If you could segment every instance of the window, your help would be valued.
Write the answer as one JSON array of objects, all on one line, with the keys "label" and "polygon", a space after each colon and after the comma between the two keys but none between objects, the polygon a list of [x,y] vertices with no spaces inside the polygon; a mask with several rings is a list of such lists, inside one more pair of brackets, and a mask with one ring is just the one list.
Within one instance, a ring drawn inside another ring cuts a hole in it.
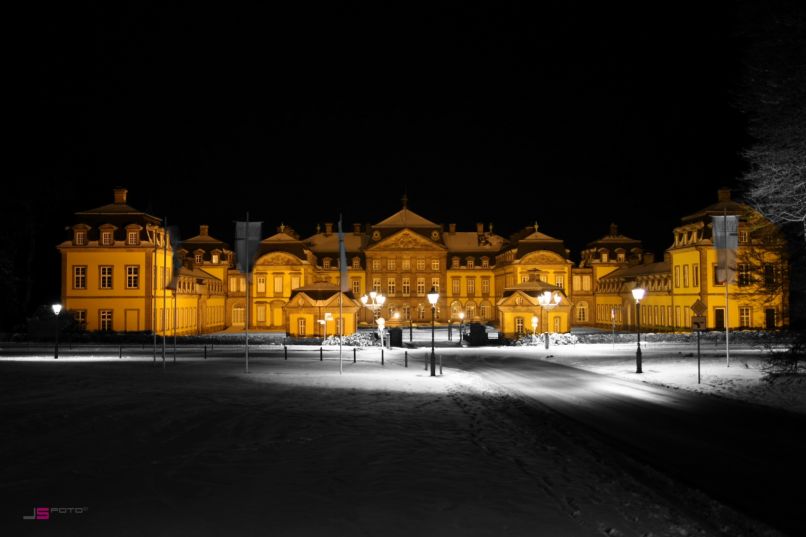
[{"label": "window", "polygon": [[764,281],[764,285],[769,288],[774,287],[776,283],[775,271],[775,265],[768,263],[763,265]]},{"label": "window", "polygon": [[465,318],[469,323],[476,315],[476,307],[475,303],[471,302],[466,303],[465,312]]},{"label": "window", "polygon": [[527,274],[523,274],[522,276],[521,274],[521,283],[525,283],[529,281],[529,277]]},{"label": "window", "polygon": [[360,269],[361,267],[360,262],[360,258],[358,257],[354,257],[352,260],[352,268],[355,269]]},{"label": "window", "polygon": [[390,271],[395,271],[396,269],[396,260],[394,259],[388,259],[387,262],[387,270]]},{"label": "window", "polygon": [[739,307],[739,319],[741,328],[747,328],[751,327],[751,307]]},{"label": "window", "polygon": [[452,278],[452,294],[456,296],[460,295],[460,278]]},{"label": "window", "polygon": [[86,322],[87,324],[86,315],[86,310],[73,310],[72,313],[75,321],[81,329],[86,329]]},{"label": "window", "polygon": [[411,269],[411,263],[409,258],[404,258],[402,261],[402,270],[405,271],[410,271]]},{"label": "window", "polygon": [[244,277],[240,277],[239,280],[239,288],[240,292],[245,292],[246,290],[246,278]]},{"label": "window", "polygon": [[485,257],[482,257],[481,262],[482,269],[483,268],[489,268],[489,258]]},{"label": "window", "polygon": [[409,296],[410,294],[410,277],[406,277],[402,279],[402,292],[403,296]]},{"label": "window", "polygon": [[112,281],[113,267],[111,266],[99,266],[100,284],[100,289],[112,289],[113,279]]},{"label": "window", "polygon": [[301,286],[300,285],[300,276],[297,274],[292,274],[291,277],[291,290],[296,289]]},{"label": "window", "polygon": [[521,335],[523,335],[524,331],[524,318],[522,317],[516,317],[515,320],[515,328],[516,334]]},{"label": "window", "polygon": [[583,275],[582,278],[582,290],[585,291],[590,291],[591,289],[591,276],[589,275]]},{"label": "window", "polygon": [[617,255],[617,261],[621,263],[625,262],[625,253],[623,252],[618,252]]},{"label": "window", "polygon": [[474,259],[472,258],[467,258],[466,264],[468,269],[473,269],[474,267]]},{"label": "window", "polygon": [[577,322],[587,322],[588,316],[588,306],[587,302],[583,301],[577,304]]},{"label": "window", "polygon": [[306,319],[301,317],[299,318],[298,319],[298,335],[301,336],[305,336],[306,334]]},{"label": "window", "polygon": [[481,283],[481,292],[483,296],[488,296],[490,292],[490,279],[488,278],[482,278]]},{"label": "window", "polygon": [[699,264],[695,264],[693,265],[692,274],[692,283],[693,287],[699,287]]},{"label": "window", "polygon": [[357,297],[361,294],[360,291],[360,280],[358,279],[353,279],[352,282],[352,291],[355,297]]},{"label": "window", "polygon": [[752,281],[750,265],[746,263],[739,263],[738,266],[738,286],[746,286],[750,285]]},{"label": "window", "polygon": [[416,270],[419,271],[424,271],[425,269],[425,260],[420,258],[421,259],[417,259],[416,264]]},{"label": "window", "polygon": [[439,277],[435,277],[431,279],[431,287],[437,292],[441,291],[440,290],[440,279]]},{"label": "window", "polygon": [[86,282],[87,274],[87,266],[73,266],[73,289],[86,289],[87,281]]},{"label": "window", "polygon": [[467,291],[467,295],[470,296],[474,296],[475,294],[475,287],[476,279],[474,278],[467,278],[466,283]]},{"label": "window", "polygon": [[406,304],[402,306],[402,316],[404,320],[411,320],[411,309],[410,305]]},{"label": "window", "polygon": [[194,259],[196,264],[202,264],[203,262],[203,255],[200,253],[196,253]]},{"label": "window", "polygon": [[687,288],[688,286],[689,288],[689,265],[687,265],[689,264],[683,265],[683,286]]},{"label": "window", "polygon": [[479,310],[479,314],[482,320],[486,320],[488,317],[488,306],[485,304],[481,304]]},{"label": "window", "polygon": [[424,296],[425,294],[425,278],[417,278],[417,295],[420,296]]},{"label": "window", "polygon": [[433,271],[437,271],[440,270],[440,264],[438,259],[432,259],[431,264],[431,268]]},{"label": "window", "polygon": [[720,277],[724,275],[720,273],[717,263],[712,265],[713,271],[713,285],[724,285],[724,282],[723,282]]},{"label": "window", "polygon": [[393,278],[389,278],[387,281],[388,296],[394,296],[396,292],[396,280]]},{"label": "window", "polygon": [[453,257],[451,261],[451,268],[456,269],[460,267],[460,261],[459,257]]},{"label": "window", "polygon": [[555,285],[560,288],[564,290],[564,275],[560,274],[556,274],[555,277]]},{"label": "window", "polygon": [[608,262],[609,258],[608,253],[603,251],[602,253],[601,251],[601,261],[604,262]]},{"label": "window", "polygon": [[112,310],[106,309],[99,311],[99,327],[101,331],[110,331],[113,329],[112,314]]},{"label": "window", "polygon": [[423,320],[425,316],[425,308],[423,304],[419,304],[418,307],[418,320]]},{"label": "window", "polygon": [[372,262],[372,270],[375,271],[380,271],[381,269],[381,263],[380,259],[373,259]]},{"label": "window", "polygon": [[675,288],[679,288],[680,286],[680,266],[675,264],[674,269],[674,284]]},{"label": "window", "polygon": [[281,296],[283,293],[283,274],[275,274],[273,280],[274,278],[274,296]]},{"label": "window", "polygon": [[127,236],[127,244],[130,245],[137,245],[139,242],[139,235],[138,231],[128,231]]},{"label": "window", "polygon": [[738,242],[743,243],[747,243],[749,238],[748,231],[746,230],[739,230],[738,235]]},{"label": "window", "polygon": [[331,259],[329,258],[324,258],[323,261],[323,269],[330,269],[331,267]]},{"label": "window", "polygon": [[578,275],[574,275],[572,278],[573,289],[576,290],[581,290],[581,277]]},{"label": "window", "polygon": [[126,289],[135,289],[139,288],[139,266],[133,265],[131,266],[126,266]]},{"label": "window", "polygon": [[265,294],[266,290],[266,276],[263,274],[259,274],[256,279],[257,287],[257,292],[261,294]]},{"label": "window", "polygon": [[373,279],[373,283],[372,287],[375,292],[377,293],[381,293],[382,289],[381,278],[377,277]]},{"label": "window", "polygon": [[266,305],[264,304],[258,304],[257,307],[257,322],[260,323],[265,323],[266,321]]},{"label": "window", "polygon": [[86,245],[87,240],[87,236],[86,231],[80,230],[79,232],[78,230],[74,232],[74,241],[75,245],[80,246]]},{"label": "window", "polygon": [[219,254],[212,254],[212,263],[214,264],[218,264],[220,260],[220,258]]},{"label": "window", "polygon": [[230,277],[229,282],[229,288],[230,292],[236,292],[237,290],[237,281],[235,277]]},{"label": "window", "polygon": [[[111,246],[113,243],[113,236],[111,231],[102,231],[101,234],[101,244],[104,246]],[[108,310],[103,310],[106,311]]]}]

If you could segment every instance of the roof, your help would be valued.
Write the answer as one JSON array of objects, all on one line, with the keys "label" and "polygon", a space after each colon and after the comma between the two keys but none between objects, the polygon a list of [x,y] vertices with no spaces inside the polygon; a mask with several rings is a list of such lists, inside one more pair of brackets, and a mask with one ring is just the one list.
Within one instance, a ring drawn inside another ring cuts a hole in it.
[{"label": "roof", "polygon": [[612,279],[631,279],[642,276],[648,276],[663,273],[670,273],[671,268],[669,261],[663,261],[652,263],[644,263],[618,269],[611,272],[601,278],[601,280]]},{"label": "roof", "polygon": [[74,213],[78,217],[89,217],[96,221],[102,221],[114,224],[140,223],[161,224],[161,219],[146,213],[130,206],[126,203],[127,194],[127,190],[122,188],[114,189],[114,203],[105,205],[92,209]]},{"label": "roof", "polygon": [[182,246],[189,251],[200,249],[210,251],[215,249],[228,250],[230,246],[226,243],[213,237],[208,234],[208,228],[205,224],[200,227],[200,234],[186,240],[182,241]]},{"label": "roof", "polygon": [[499,252],[507,243],[506,239],[498,235],[490,233],[479,234],[476,232],[456,232],[452,233],[444,233],[443,238],[444,242],[450,253],[483,253],[494,254]]},{"label": "roof", "polygon": [[615,223],[611,223],[610,230],[608,234],[596,240],[590,242],[586,245],[586,249],[598,247],[605,247],[611,249],[622,247],[626,249],[630,249],[634,247],[640,247],[642,241],[631,238],[619,233],[617,225]]},{"label": "roof", "polygon": [[372,227],[379,228],[439,228],[439,225],[426,219],[405,207],[384,220]]},{"label": "roof", "polygon": [[290,253],[302,260],[306,260],[305,245],[299,240],[284,232],[280,232],[261,241],[258,246],[256,253],[256,259],[268,253],[277,251]]},{"label": "roof", "polygon": [[692,214],[685,216],[680,220],[685,223],[706,218],[711,216],[744,214],[750,209],[747,205],[731,200],[731,190],[727,188],[722,188],[718,190],[718,201]]},{"label": "roof", "polygon": [[[317,233],[304,241],[315,253],[322,253],[329,252],[338,255],[339,251],[339,240],[338,233]],[[367,244],[369,238],[364,234],[357,234],[350,232],[344,234],[344,243],[346,252],[353,253],[360,253]]]},{"label": "roof", "polygon": [[[340,290],[339,286],[330,282],[321,281],[313,283],[294,289],[289,298],[289,303],[297,294],[302,293],[317,301],[326,300],[337,294]],[[352,292],[347,292],[343,293],[349,298],[354,299]]]}]

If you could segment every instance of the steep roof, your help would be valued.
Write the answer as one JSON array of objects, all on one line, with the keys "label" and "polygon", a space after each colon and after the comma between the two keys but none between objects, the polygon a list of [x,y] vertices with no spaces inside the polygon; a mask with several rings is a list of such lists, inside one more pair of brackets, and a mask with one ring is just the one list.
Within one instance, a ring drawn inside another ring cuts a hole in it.
[{"label": "steep roof", "polygon": [[[289,303],[298,293],[304,293],[312,299],[319,301],[328,299],[339,293],[340,289],[338,285],[329,282],[321,281],[308,284],[302,287],[299,287],[293,290],[289,298]],[[348,291],[343,294],[350,298],[354,299],[352,292]]]},{"label": "steep roof", "polygon": [[601,280],[614,279],[633,279],[642,276],[647,276],[662,273],[669,273],[671,269],[669,261],[665,261],[650,263],[644,263],[618,269],[611,272],[601,278]]},{"label": "steep roof", "polygon": [[618,228],[615,223],[611,223],[609,233],[606,235],[596,240],[590,242],[586,245],[586,249],[597,248],[602,247],[612,249],[622,247],[626,250],[630,250],[632,248],[641,246],[641,241],[639,240],[628,237],[618,232]]},{"label": "steep roof", "polygon": [[502,237],[496,234],[490,233],[486,233],[480,234],[476,232],[453,232],[453,233],[443,233],[443,240],[450,253],[468,253],[489,254],[493,255],[499,252],[503,248],[507,241]]},{"label": "steep roof", "polygon": [[439,225],[426,219],[410,210],[405,205],[402,209],[391,216],[373,226],[373,227],[378,228],[439,228]]},{"label": "steep roof", "polygon": [[693,221],[709,218],[711,216],[717,216],[726,214],[731,215],[744,214],[748,212],[749,208],[747,205],[731,200],[731,190],[728,188],[722,188],[718,190],[718,201],[692,214],[685,216],[681,219],[683,223],[689,223]]},{"label": "steep roof", "polygon": [[123,188],[113,188],[115,202],[85,211],[76,212],[75,215],[82,223],[94,223],[98,224],[109,223],[119,227],[134,223],[142,225],[149,224],[161,224],[161,219],[132,207],[127,204],[127,189]]},{"label": "steep roof", "polygon": [[[314,253],[333,253],[338,254],[339,250],[339,242],[338,233],[316,233],[304,241]],[[344,233],[344,243],[346,252],[351,253],[360,253],[367,244],[369,240],[365,234],[356,234],[352,232]]]},{"label": "steep roof", "polygon": [[209,235],[209,229],[207,225],[200,225],[200,234],[186,240],[182,241],[182,245],[186,250],[191,251],[198,249],[202,249],[206,251],[211,251],[216,249],[225,250],[229,250],[229,245],[226,243]]},{"label": "steep roof", "polygon": [[303,242],[284,232],[279,232],[261,241],[258,246],[256,254],[256,259],[268,253],[277,251],[290,253],[302,260],[306,260],[307,256],[305,253],[305,246]]}]

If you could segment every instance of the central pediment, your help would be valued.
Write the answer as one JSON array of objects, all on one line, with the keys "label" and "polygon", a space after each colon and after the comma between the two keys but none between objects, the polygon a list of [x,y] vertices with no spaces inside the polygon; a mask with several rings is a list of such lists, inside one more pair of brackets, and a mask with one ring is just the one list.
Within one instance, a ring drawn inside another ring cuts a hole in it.
[{"label": "central pediment", "polygon": [[443,245],[428,239],[417,233],[408,229],[404,229],[370,246],[365,250],[370,251],[410,250],[445,252],[448,249]]}]

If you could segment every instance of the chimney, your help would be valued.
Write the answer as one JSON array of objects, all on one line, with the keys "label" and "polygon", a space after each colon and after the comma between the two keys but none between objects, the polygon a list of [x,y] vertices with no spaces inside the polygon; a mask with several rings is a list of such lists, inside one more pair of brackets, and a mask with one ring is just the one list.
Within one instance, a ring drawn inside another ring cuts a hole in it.
[{"label": "chimney", "polygon": [[718,190],[718,201],[721,202],[726,202],[731,201],[731,189],[726,187],[723,187]]},{"label": "chimney", "polygon": [[454,223],[450,223],[449,226],[449,233],[454,234],[455,234],[456,230],[456,224]]},{"label": "chimney", "polygon": [[616,224],[615,223],[611,223],[610,226],[610,236],[617,236],[618,234],[618,228]]},{"label": "chimney", "polygon": [[353,226],[353,230],[354,234],[359,235],[361,234],[361,224],[359,223],[354,223]]},{"label": "chimney", "polygon": [[649,264],[654,263],[654,253],[650,252],[644,252],[643,255],[643,264]]},{"label": "chimney", "polygon": [[113,188],[114,194],[114,204],[126,204],[127,198],[127,189],[123,188]]},{"label": "chimney", "polygon": [[333,223],[331,222],[326,222],[325,225],[325,234],[326,236],[332,234],[333,230]]},{"label": "chimney", "polygon": [[200,225],[200,229],[199,234],[203,236],[208,236],[209,226],[207,225]]},{"label": "chimney", "polygon": [[477,230],[477,234],[482,235],[484,234],[484,227],[483,223],[478,223],[476,224]]}]

